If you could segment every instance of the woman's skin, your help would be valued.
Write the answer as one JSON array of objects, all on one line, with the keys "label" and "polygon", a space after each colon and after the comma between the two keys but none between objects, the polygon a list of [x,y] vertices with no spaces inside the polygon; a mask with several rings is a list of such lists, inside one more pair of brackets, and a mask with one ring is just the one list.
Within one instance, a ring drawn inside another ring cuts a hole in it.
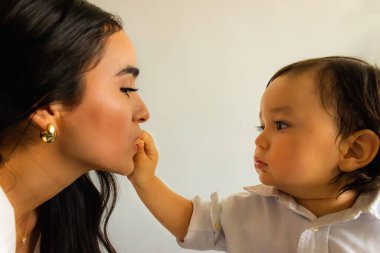
[{"label": "woman's skin", "polygon": [[[17,253],[26,252],[32,252],[37,241],[39,233],[36,228],[37,219],[36,208],[60,192],[84,174],[92,170],[101,170],[126,175],[132,173],[134,168],[133,157],[137,151],[135,142],[139,139],[141,132],[139,124],[149,119],[149,113],[144,103],[136,92],[131,91],[127,93],[122,88],[135,88],[135,80],[137,76],[135,51],[130,41],[124,32],[120,31],[110,36],[106,44],[102,58],[96,66],[85,73],[83,78],[84,92],[81,102],[71,110],[58,103],[49,105],[48,108],[42,108],[30,117],[32,123],[21,142],[0,170],[0,184],[14,208],[16,224],[17,243],[16,248]],[[41,129],[45,129],[48,123],[55,125],[58,135],[55,143],[47,144],[40,140],[39,133]],[[24,245],[21,238],[25,233],[28,226],[28,239]]]}]

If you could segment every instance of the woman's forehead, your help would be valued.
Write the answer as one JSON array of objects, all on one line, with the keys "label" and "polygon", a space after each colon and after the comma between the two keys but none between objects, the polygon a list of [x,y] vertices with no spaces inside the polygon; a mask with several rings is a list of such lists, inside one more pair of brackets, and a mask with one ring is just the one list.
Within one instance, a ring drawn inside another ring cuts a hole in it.
[{"label": "woman's forehead", "polygon": [[111,72],[115,74],[119,73],[123,69],[127,68],[128,66],[135,67],[137,66],[137,61],[134,47],[128,37],[123,31],[119,31],[110,36],[107,41],[104,51],[103,56],[99,63],[99,67],[106,68]]}]

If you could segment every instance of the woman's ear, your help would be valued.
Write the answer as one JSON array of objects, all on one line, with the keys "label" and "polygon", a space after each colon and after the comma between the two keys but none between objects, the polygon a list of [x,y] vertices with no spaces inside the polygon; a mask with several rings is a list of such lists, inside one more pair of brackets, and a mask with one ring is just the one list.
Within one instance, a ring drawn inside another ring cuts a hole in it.
[{"label": "woman's ear", "polygon": [[369,164],[373,160],[377,153],[379,149],[379,143],[380,143],[378,135],[373,131],[368,129],[364,129],[356,132],[352,134],[346,138],[341,142],[340,149],[341,157],[339,163],[339,168],[344,172],[350,172],[363,167]]},{"label": "woman's ear", "polygon": [[48,124],[53,124],[57,129],[59,120],[60,119],[63,106],[60,104],[51,104],[47,106],[39,109],[33,113],[30,117],[32,124],[41,130],[46,128]]}]

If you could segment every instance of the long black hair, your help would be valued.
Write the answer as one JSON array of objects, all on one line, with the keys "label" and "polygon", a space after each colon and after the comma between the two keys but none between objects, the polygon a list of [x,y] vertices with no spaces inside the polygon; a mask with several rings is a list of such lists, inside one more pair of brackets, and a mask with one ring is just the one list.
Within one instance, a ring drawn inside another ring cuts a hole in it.
[{"label": "long black hair", "polygon": [[[4,140],[14,127],[28,121],[28,117],[38,109],[58,101],[69,107],[77,105],[81,100],[84,88],[82,81],[83,74],[98,63],[101,58],[106,39],[114,33],[122,29],[122,24],[118,18],[83,0],[0,0],[0,7],[0,147],[4,144]],[[95,185],[88,174],[83,175],[67,188],[38,208],[38,226],[41,232],[41,253],[61,252],[70,253],[83,252],[100,253],[100,244],[109,252],[116,252],[108,239],[106,227],[117,197],[117,185],[115,179],[110,173],[102,172],[96,172],[99,183],[99,190]],[[6,155],[0,154],[0,165],[7,159]],[[17,137],[22,138],[23,133],[19,132]]]},{"label": "long black hair", "polygon": [[[380,71],[377,67],[357,58],[341,56],[331,56],[329,57],[315,58],[293,63],[282,68],[276,72],[270,80],[267,86],[268,87],[274,79],[282,75],[292,73],[296,74],[311,70],[316,73],[316,84],[319,89],[322,103],[327,111],[333,111],[336,121],[338,129],[338,136],[347,137],[357,131],[364,129],[370,129],[380,137]],[[349,190],[353,190],[359,193],[380,189],[380,149],[373,160],[367,165],[351,172],[341,172],[331,183],[335,183],[343,179],[350,182],[343,186],[339,193]]]}]

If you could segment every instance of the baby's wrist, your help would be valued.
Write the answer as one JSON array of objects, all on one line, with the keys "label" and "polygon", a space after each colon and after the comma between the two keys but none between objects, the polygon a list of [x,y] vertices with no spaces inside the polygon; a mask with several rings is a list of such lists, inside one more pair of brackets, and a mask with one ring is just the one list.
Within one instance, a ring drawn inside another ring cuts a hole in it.
[{"label": "baby's wrist", "polygon": [[153,176],[138,180],[132,179],[131,181],[134,188],[139,191],[144,191],[148,190],[153,186],[159,181],[158,176],[157,178],[154,174]]}]

